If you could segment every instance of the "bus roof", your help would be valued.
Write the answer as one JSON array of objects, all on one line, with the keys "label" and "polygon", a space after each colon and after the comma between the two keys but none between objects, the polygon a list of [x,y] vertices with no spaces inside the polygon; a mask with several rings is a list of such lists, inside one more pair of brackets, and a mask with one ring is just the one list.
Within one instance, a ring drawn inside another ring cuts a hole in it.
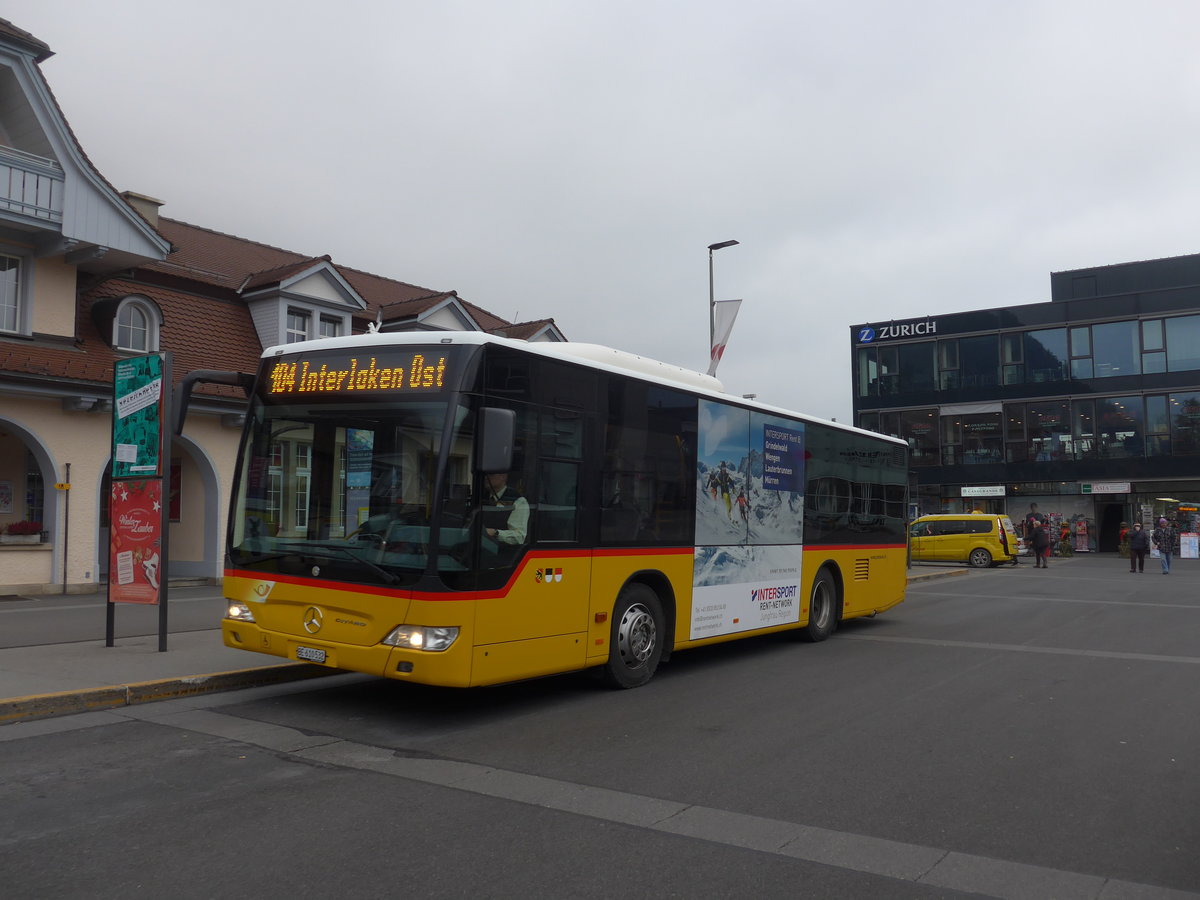
[{"label": "bus roof", "polygon": [[806,420],[840,430],[855,432],[905,446],[906,442],[901,439],[729,394],[717,378],[691,370],[599,344],[568,342],[530,342],[478,332],[440,331],[410,331],[406,332],[370,332],[340,337],[326,338],[269,347],[263,351],[262,359],[305,350],[329,350],[362,347],[444,344],[451,345],[495,345],[560,361],[573,362],[601,370],[627,375],[656,383],[684,388],[695,393],[753,409]]}]

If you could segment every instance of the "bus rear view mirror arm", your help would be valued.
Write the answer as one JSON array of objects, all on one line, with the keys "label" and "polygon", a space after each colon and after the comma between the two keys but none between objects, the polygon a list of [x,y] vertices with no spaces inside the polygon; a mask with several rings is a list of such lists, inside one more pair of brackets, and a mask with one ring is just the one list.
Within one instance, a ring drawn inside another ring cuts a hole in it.
[{"label": "bus rear view mirror arm", "polygon": [[209,383],[224,384],[242,388],[247,397],[252,393],[255,379],[253,375],[233,371],[213,370],[195,370],[186,374],[174,391],[175,426],[173,431],[177,435],[182,434],[192,391],[196,383]]}]

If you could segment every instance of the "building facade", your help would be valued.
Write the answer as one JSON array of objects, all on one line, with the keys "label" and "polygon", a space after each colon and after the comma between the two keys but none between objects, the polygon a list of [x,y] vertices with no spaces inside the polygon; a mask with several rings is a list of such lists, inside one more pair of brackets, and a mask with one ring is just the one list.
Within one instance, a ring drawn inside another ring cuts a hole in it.
[{"label": "building facade", "polygon": [[905,439],[911,448],[912,514],[972,511],[1006,513],[1019,523],[1033,504],[1053,519],[1077,552],[1116,551],[1126,525],[1168,517],[1189,533],[1200,530],[1200,254],[1052,273],[1050,302],[852,326],[854,424]]},{"label": "building facade", "polygon": [[[478,330],[533,341],[565,339],[551,319],[511,324],[449,291],[430,289],[336,264],[330,257],[298,253],[160,216],[160,200],[114,189],[96,169],[77,142],[39,67],[52,54],[44,42],[0,19],[0,594],[89,590],[107,578],[109,471],[111,467],[113,369],[117,361],[148,352],[171,351],[175,381],[196,368],[255,372],[263,348],[311,338],[380,330]],[[225,518],[245,400],[233,387],[204,384],[192,399],[184,432],[172,445],[168,576],[217,580],[222,569]],[[303,446],[280,446],[280,452],[303,454]],[[37,537],[9,535],[11,530],[34,531]]]}]

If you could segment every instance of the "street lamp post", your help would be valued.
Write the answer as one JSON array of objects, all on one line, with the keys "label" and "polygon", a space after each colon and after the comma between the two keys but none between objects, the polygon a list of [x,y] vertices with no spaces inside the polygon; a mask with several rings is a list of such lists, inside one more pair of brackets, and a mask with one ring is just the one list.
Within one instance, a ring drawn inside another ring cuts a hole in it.
[{"label": "street lamp post", "polygon": [[708,245],[709,257],[709,272],[710,294],[709,305],[710,333],[709,352],[711,356],[715,333],[715,304],[713,270],[713,251],[739,244],[738,240],[728,240]]}]

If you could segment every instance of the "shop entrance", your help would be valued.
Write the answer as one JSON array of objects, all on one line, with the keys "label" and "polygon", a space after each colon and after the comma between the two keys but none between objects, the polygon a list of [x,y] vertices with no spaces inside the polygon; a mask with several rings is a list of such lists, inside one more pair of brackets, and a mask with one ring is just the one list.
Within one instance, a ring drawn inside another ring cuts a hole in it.
[{"label": "shop entrance", "polygon": [[1124,504],[1114,503],[1102,503],[1097,502],[1100,531],[1097,548],[1101,552],[1118,552],[1120,544],[1120,523],[1125,520],[1126,513]]}]

